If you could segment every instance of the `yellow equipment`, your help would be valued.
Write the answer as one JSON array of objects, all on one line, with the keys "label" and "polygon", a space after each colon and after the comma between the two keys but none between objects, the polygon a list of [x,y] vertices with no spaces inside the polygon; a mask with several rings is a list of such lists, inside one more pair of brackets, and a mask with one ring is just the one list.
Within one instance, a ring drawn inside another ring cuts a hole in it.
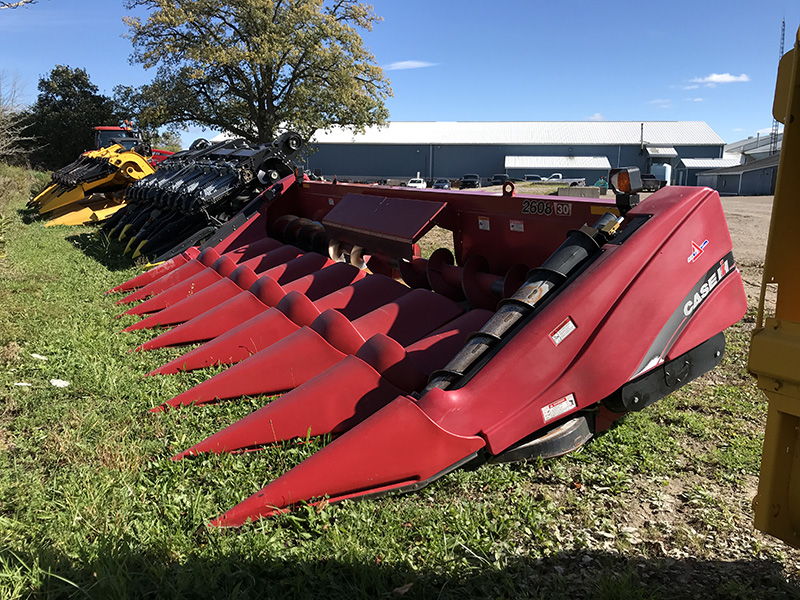
[{"label": "yellow equipment", "polygon": [[29,202],[27,206],[38,209],[39,213],[48,217],[47,225],[71,225],[103,220],[124,206],[124,202],[122,193],[128,185],[153,173],[154,169],[145,157],[134,150],[128,150],[120,143],[108,147],[84,153],[78,160],[53,173],[52,184]]},{"label": "yellow equipment", "polygon": [[[780,60],[773,111],[774,117],[785,125],[756,325],[751,342],[749,369],[757,377],[758,385],[767,395],[769,406],[758,492],[754,500],[755,526],[795,547],[800,547],[800,269],[797,261],[800,256],[800,148],[800,124],[794,125],[800,113],[800,29],[793,49]],[[777,301],[774,317],[765,317],[765,294],[768,284],[777,284]]]}]

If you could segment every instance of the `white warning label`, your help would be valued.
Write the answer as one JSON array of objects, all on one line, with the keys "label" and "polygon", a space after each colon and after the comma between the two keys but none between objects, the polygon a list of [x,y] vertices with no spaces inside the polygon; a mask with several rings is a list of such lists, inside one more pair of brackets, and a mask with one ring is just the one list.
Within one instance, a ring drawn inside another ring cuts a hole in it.
[{"label": "white warning label", "polygon": [[570,317],[566,317],[549,335],[551,341],[557,346],[567,338],[572,332],[576,330],[576,326]]},{"label": "white warning label", "polygon": [[479,230],[484,230],[489,231],[490,229],[490,221],[488,217],[478,217],[478,220]]},{"label": "white warning label", "polygon": [[510,220],[509,223],[510,230],[516,232],[524,232],[524,222],[520,220]]},{"label": "white warning label", "polygon": [[568,395],[546,406],[541,409],[544,422],[546,423],[576,408],[577,405],[573,394],[568,394]]}]

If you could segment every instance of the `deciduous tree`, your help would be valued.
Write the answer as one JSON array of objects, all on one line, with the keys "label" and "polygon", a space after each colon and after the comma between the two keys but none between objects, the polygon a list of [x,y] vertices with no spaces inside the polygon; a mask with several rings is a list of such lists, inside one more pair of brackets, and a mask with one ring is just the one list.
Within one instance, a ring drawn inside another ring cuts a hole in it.
[{"label": "deciduous tree", "polygon": [[221,129],[258,143],[273,139],[279,129],[292,128],[309,137],[315,130],[337,125],[359,129],[384,122],[388,115],[383,100],[391,94],[390,84],[359,36],[359,30],[370,30],[378,19],[371,7],[352,0],[128,0],[127,8],[151,10],[145,22],[136,17],[126,17],[133,46],[132,62],[158,70],[153,82],[139,90],[142,120],[157,124],[182,123]]},{"label": "deciduous tree", "polygon": [[4,72],[0,72],[0,161],[13,162],[24,155],[26,151],[24,144],[28,139],[24,132],[22,108],[18,99],[19,87],[17,80],[8,76]]},{"label": "deciduous tree", "polygon": [[41,78],[38,85],[39,95],[26,117],[28,128],[25,132],[36,138],[31,160],[35,165],[49,170],[59,168],[75,160],[79,154],[94,147],[94,134],[92,128],[98,125],[117,125],[121,120],[111,99],[99,93],[98,87],[92,84],[86,70],[57,64],[47,77]]},{"label": "deciduous tree", "polygon": [[180,151],[183,147],[181,137],[177,134],[171,131],[163,131],[165,132],[155,134],[146,141],[154,148],[176,152]]}]

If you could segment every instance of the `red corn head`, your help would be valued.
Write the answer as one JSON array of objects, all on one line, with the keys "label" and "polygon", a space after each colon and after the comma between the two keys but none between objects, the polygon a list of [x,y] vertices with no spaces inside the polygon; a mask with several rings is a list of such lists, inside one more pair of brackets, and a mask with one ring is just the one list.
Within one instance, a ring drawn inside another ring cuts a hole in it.
[{"label": "red corn head", "polygon": [[[195,314],[193,319],[152,341],[153,346],[214,338],[152,374],[243,361],[158,408],[293,389],[282,397],[174,458],[202,452],[241,451],[282,440],[328,433],[340,436],[325,448],[214,521],[212,525],[231,526],[289,510],[299,502],[333,501],[418,488],[463,464],[557,454],[575,447],[595,432],[595,417],[609,423],[618,415],[640,409],[712,367],[721,358],[720,332],[740,318],[745,309],[743,290],[717,194],[701,188],[665,188],[632,209],[623,194],[617,199],[624,221],[609,212],[614,203],[601,199],[519,197],[507,192],[487,204],[483,195],[288,181],[282,195],[264,207],[258,226],[293,244],[346,256],[356,265],[367,259],[371,271],[403,276],[407,284],[436,291],[411,290],[381,275],[371,275],[325,295],[310,292],[336,264],[288,283],[264,276],[242,292],[224,283],[169,312],[165,307],[182,299],[174,283],[203,276],[217,282],[234,270],[209,269],[213,261],[190,261],[139,290],[134,300],[161,292],[143,311],[163,310],[157,322],[168,324]],[[453,231],[454,252],[439,249],[428,259],[418,258],[416,242],[435,224]],[[268,253],[230,261],[263,274]],[[474,306],[491,306],[502,299],[496,313],[461,313],[464,297]],[[562,427],[574,422],[584,423],[587,433],[561,439]],[[541,444],[557,438],[555,449],[539,454]],[[249,243],[258,237],[253,227],[247,231]],[[464,341],[468,321],[475,332]]]}]

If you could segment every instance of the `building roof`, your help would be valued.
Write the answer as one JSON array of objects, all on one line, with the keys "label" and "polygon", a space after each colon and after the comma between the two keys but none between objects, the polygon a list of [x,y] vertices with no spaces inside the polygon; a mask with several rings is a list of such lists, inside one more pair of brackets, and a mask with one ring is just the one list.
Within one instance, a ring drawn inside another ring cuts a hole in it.
[{"label": "building roof", "polygon": [[585,169],[610,170],[611,166],[607,157],[565,156],[505,156],[505,169]]},{"label": "building roof", "polygon": [[727,158],[687,158],[681,159],[681,165],[686,168],[691,169],[715,169],[734,166],[738,165],[741,161],[737,158]]},{"label": "building roof", "polygon": [[744,164],[736,164],[738,165],[723,168],[719,168],[703,172],[698,174],[720,175],[725,174],[739,174],[760,169],[773,167],[779,165],[780,154],[776,154],[766,158],[749,162]]},{"label": "building roof", "polygon": [[[732,153],[750,153],[769,150],[771,145],[771,134],[758,135],[749,137],[745,139],[730,143],[725,145],[724,151]],[[780,148],[783,136],[783,131],[779,131],[777,137],[778,147]]]},{"label": "building roof", "polygon": [[637,145],[643,142],[649,146],[698,146],[709,145],[721,146],[725,143],[704,121],[596,121],[512,122],[406,122],[396,121],[388,123],[385,127],[369,127],[361,134],[340,128],[316,132],[310,142],[317,144],[365,144],[466,145]]},{"label": "building roof", "polygon": [[657,147],[653,146],[646,146],[646,152],[649,157],[664,158],[674,158],[678,156],[678,154],[674,147],[670,146],[661,146]]}]

